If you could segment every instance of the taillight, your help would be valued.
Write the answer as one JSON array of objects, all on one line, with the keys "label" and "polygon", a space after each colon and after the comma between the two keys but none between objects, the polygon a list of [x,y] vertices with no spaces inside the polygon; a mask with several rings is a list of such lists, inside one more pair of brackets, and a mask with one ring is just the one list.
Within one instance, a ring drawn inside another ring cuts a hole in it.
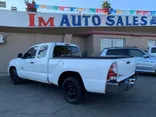
[{"label": "taillight", "polygon": [[118,71],[118,67],[116,62],[114,62],[110,67],[108,73],[107,79],[108,81],[115,80],[116,80]]}]

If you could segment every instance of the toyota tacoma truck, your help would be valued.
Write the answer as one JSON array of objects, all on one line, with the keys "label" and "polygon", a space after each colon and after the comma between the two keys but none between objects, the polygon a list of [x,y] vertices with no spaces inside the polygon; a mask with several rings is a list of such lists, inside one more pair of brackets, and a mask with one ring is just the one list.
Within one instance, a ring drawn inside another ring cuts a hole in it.
[{"label": "toyota tacoma truck", "polygon": [[115,56],[93,57],[82,57],[80,49],[76,44],[70,44],[55,42],[51,43],[47,43],[37,44],[31,47],[23,54],[18,54],[18,58],[13,59],[9,63],[8,71],[10,76],[11,82],[14,84],[20,84],[24,80],[31,80],[35,81],[49,84],[53,84],[61,87],[62,89],[63,95],[66,101],[70,103],[74,104],[78,103],[84,98],[85,92],[99,93],[103,94],[112,93],[124,92],[130,89],[134,86],[136,81],[135,68],[136,67],[135,62],[133,58],[128,56]]}]

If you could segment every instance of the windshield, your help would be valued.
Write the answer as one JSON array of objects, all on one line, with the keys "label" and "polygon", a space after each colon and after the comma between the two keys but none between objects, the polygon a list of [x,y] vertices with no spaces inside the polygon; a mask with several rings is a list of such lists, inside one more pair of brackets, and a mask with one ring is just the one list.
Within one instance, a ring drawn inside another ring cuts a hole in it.
[{"label": "windshield", "polygon": [[156,48],[151,48],[151,53],[156,53]]},{"label": "windshield", "polygon": [[152,57],[150,54],[145,51],[142,50],[144,53],[150,57]]}]

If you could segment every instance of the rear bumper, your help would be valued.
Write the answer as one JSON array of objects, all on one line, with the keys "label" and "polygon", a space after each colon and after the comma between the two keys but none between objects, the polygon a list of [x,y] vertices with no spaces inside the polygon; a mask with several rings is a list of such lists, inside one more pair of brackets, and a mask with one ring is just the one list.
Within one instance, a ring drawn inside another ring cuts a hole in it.
[{"label": "rear bumper", "polygon": [[137,79],[137,75],[136,74],[120,82],[116,82],[115,80],[115,82],[111,81],[107,82],[106,89],[106,93],[118,93],[126,91],[130,89],[134,86]]}]

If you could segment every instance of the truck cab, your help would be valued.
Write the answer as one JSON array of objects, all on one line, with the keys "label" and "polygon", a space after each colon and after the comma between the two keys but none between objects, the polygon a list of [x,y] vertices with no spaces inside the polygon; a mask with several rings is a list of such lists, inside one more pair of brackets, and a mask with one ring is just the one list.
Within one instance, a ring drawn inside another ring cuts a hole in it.
[{"label": "truck cab", "polygon": [[149,47],[148,48],[148,52],[147,50],[148,54],[149,54],[154,57],[156,57],[156,46],[151,46]]}]

